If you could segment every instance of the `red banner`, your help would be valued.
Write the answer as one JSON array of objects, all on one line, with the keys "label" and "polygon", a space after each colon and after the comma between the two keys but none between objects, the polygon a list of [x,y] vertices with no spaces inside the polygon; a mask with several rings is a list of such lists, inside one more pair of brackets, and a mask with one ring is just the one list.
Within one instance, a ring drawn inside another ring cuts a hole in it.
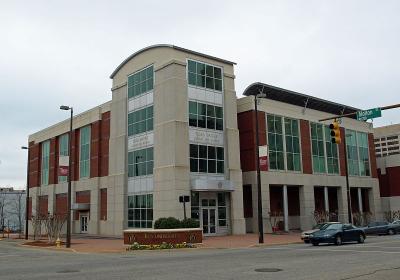
[{"label": "red banner", "polygon": [[266,156],[261,156],[263,157],[259,157],[260,170],[263,171],[268,171],[268,157]]}]

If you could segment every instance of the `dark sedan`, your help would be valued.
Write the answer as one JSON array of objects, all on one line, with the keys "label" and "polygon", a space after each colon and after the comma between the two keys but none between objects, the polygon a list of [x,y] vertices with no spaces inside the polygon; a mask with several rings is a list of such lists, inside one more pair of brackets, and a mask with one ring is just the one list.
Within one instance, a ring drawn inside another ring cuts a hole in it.
[{"label": "dark sedan", "polygon": [[395,223],[390,223],[383,221],[379,221],[375,222],[371,222],[367,227],[363,227],[362,230],[368,235],[383,235],[385,234],[392,235],[397,233],[400,232],[400,225],[394,224]]},{"label": "dark sedan", "polygon": [[334,223],[336,224],[328,224],[317,232],[311,234],[309,238],[311,243],[315,246],[319,245],[321,243],[333,243],[337,245],[340,245],[345,242],[354,242],[363,243],[366,237],[364,231],[361,229],[357,228],[350,224]]}]

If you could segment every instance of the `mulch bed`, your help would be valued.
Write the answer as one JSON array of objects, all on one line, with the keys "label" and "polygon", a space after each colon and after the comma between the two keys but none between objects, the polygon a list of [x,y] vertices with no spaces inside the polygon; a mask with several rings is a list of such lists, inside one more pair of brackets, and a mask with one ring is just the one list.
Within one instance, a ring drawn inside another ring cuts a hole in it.
[{"label": "mulch bed", "polygon": [[[30,241],[22,244],[25,245],[41,247],[53,247],[57,245],[54,243],[49,243],[44,241],[40,241],[36,240],[37,241]],[[66,243],[62,242],[61,242],[62,245]]]}]

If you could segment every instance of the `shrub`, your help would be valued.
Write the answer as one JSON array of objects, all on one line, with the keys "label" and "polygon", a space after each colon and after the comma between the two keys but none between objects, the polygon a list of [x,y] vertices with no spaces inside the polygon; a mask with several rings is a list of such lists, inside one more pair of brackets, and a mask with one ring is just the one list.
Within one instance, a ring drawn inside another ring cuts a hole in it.
[{"label": "shrub", "polygon": [[199,221],[191,218],[186,218],[188,219],[183,219],[181,222],[181,228],[199,228],[200,226],[200,225]]},{"label": "shrub", "polygon": [[177,219],[173,217],[169,217],[167,218],[159,218],[159,219],[155,221],[154,226],[155,229],[174,229],[181,228],[181,222]]},{"label": "shrub", "polygon": [[159,218],[159,219],[155,221],[154,226],[155,229],[169,229],[188,228],[199,228],[200,226],[199,221],[196,220],[191,218],[188,218],[181,221],[173,217],[170,217],[166,218]]}]

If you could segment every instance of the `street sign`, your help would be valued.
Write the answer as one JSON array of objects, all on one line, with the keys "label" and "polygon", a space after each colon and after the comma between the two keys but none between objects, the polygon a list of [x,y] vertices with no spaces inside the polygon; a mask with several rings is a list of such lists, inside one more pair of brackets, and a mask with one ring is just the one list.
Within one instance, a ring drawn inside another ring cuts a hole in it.
[{"label": "street sign", "polygon": [[377,118],[382,116],[381,109],[382,108],[372,108],[374,109],[370,109],[356,112],[357,120],[360,120],[365,121],[369,119]]}]

